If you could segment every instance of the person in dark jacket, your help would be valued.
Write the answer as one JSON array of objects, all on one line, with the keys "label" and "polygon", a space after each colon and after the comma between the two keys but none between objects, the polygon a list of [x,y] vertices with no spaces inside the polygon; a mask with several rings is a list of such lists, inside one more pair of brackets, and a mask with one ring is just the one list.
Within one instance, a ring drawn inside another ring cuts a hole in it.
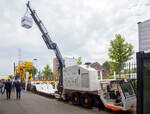
[{"label": "person in dark jacket", "polygon": [[16,84],[15,82],[16,92],[16,98],[19,99],[21,98],[21,83],[17,80]]},{"label": "person in dark jacket", "polygon": [[5,87],[7,100],[10,99],[11,93],[11,87],[12,85],[9,78],[8,80],[5,84]]},{"label": "person in dark jacket", "polygon": [[3,85],[0,79],[0,93],[2,93],[2,89]]}]

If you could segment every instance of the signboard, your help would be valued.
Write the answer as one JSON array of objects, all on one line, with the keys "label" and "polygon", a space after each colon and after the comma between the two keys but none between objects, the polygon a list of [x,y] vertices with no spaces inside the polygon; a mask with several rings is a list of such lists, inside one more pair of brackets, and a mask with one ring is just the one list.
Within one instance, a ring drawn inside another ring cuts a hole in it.
[{"label": "signboard", "polygon": [[24,64],[24,68],[27,69],[33,69],[33,62],[25,62]]},{"label": "signboard", "polygon": [[138,33],[139,37],[139,51],[149,51],[150,49],[150,20],[146,20],[148,21],[140,22],[138,24],[138,32],[139,34]]}]

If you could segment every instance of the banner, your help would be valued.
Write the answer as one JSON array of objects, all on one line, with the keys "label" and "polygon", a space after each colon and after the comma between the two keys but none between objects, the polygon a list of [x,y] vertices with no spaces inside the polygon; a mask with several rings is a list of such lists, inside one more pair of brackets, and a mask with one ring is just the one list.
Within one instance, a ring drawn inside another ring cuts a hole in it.
[{"label": "banner", "polygon": [[26,75],[26,82],[25,87],[25,91],[27,91],[27,87],[28,83],[29,72],[27,72]]}]

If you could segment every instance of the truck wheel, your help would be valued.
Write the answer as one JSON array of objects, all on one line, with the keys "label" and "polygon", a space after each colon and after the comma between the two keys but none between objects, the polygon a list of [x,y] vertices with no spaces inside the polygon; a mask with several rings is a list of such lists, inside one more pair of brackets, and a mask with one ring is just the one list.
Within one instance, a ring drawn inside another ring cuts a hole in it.
[{"label": "truck wheel", "polygon": [[77,105],[81,104],[80,103],[80,94],[78,93],[73,93],[72,95],[71,102],[72,100],[72,104]]},{"label": "truck wheel", "polygon": [[92,105],[93,100],[92,97],[93,99],[92,95],[88,94],[82,94],[81,97],[81,105],[86,108],[91,108],[93,104]]},{"label": "truck wheel", "polygon": [[68,102],[69,100],[68,95],[66,93],[64,96],[64,100],[63,98],[64,102]]},{"label": "truck wheel", "polygon": [[37,93],[36,88],[37,87],[33,86],[32,91],[35,93]]},{"label": "truck wheel", "polygon": [[94,102],[94,106],[100,108],[104,107],[104,106],[99,96],[95,95],[93,97]]}]

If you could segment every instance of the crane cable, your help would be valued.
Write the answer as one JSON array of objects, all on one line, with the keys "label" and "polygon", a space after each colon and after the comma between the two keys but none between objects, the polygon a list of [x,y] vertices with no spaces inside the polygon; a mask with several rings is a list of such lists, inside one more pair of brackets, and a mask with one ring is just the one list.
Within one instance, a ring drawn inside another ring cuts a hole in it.
[{"label": "crane cable", "polygon": [[28,7],[26,7],[26,11],[24,15],[25,16],[27,16],[28,11]]}]

